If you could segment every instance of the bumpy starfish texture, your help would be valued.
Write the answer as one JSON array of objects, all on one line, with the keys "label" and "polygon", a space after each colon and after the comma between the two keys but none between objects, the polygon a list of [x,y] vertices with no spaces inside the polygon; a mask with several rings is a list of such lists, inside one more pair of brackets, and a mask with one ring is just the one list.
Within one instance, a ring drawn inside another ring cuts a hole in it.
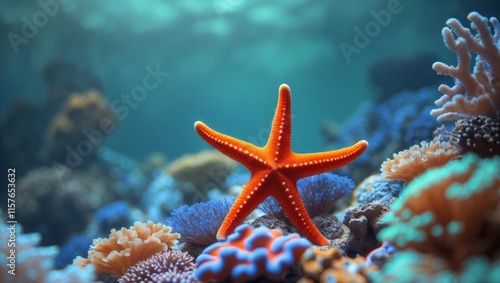
[{"label": "bumpy starfish texture", "polygon": [[293,225],[307,238],[316,245],[326,246],[330,244],[329,240],[321,234],[310,218],[296,187],[296,181],[302,178],[330,171],[344,166],[359,157],[368,146],[368,141],[362,140],[352,146],[332,151],[304,154],[294,153],[291,148],[292,127],[291,114],[291,91],[287,84],[282,84],[279,89],[279,99],[272,125],[271,132],[267,143],[263,148],[215,131],[198,120],[194,125],[196,131],[205,141],[224,154],[240,163],[250,170],[251,178],[235,201],[224,220],[217,234],[219,240],[225,239],[255,208],[269,196],[273,196],[282,207],[285,214]]}]

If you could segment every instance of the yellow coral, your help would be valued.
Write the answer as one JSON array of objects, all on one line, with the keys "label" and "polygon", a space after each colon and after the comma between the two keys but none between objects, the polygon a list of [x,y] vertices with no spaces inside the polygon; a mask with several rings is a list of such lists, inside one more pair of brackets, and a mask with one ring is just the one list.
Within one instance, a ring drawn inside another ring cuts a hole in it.
[{"label": "yellow coral", "polygon": [[78,257],[74,263],[81,266],[85,266],[91,264],[95,266],[97,273],[110,274],[120,278],[126,272],[128,268],[134,265],[138,262],[146,259],[156,253],[170,250],[176,247],[178,241],[176,240],[181,236],[177,233],[170,233],[172,228],[159,224],[155,224],[151,221],[144,223],[136,221],[134,225],[128,229],[124,228],[118,231],[112,228],[111,233],[107,239],[100,238],[93,241],[93,245],[91,249],[88,253],[88,258]]},{"label": "yellow coral", "polygon": [[382,163],[381,168],[382,176],[385,178],[397,180],[401,180],[407,183],[430,168],[440,167],[452,160],[456,159],[460,156],[460,152],[455,145],[453,145],[448,142],[432,141],[428,143],[422,141],[421,146],[415,145],[406,150],[401,151],[397,154],[393,154],[393,159],[388,159]]}]

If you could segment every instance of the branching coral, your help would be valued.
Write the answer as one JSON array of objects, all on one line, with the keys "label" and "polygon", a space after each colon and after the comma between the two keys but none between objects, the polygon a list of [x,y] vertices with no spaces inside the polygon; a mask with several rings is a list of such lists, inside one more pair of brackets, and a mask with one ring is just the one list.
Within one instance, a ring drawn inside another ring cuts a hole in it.
[{"label": "branching coral", "polygon": [[[434,103],[440,108],[431,111],[431,115],[436,116],[438,121],[456,120],[479,115],[495,116],[500,114],[500,24],[495,17],[490,18],[490,22],[494,29],[494,34],[492,35],[488,26],[488,19],[473,11],[467,18],[472,22],[471,28],[477,32],[475,36],[456,19],[449,19],[446,23],[450,28],[445,27],[442,31],[445,45],[458,56],[458,67],[453,67],[437,61],[433,66],[434,70],[443,75],[448,75],[455,78],[455,86],[440,85],[439,89],[444,95]],[[477,54],[474,72],[470,74],[471,64],[471,57],[470,52]],[[456,40],[453,35],[453,31],[457,36]]]},{"label": "branching coral", "polygon": [[196,260],[195,276],[200,280],[223,280],[228,278],[233,282],[247,282],[262,276],[274,280],[280,279],[294,263],[298,261],[300,257],[311,244],[305,239],[299,238],[297,234],[292,234],[285,236],[278,230],[271,230],[264,227],[253,229],[249,226],[245,225],[241,225],[230,235],[225,242],[216,243],[206,248],[202,254]]},{"label": "branching coral", "polygon": [[498,173],[500,166],[500,157],[488,159],[480,159],[473,154],[468,154],[458,161],[453,161],[441,168],[429,170],[411,182],[403,192],[401,197],[393,203],[391,210],[384,218],[390,225],[379,233],[379,239],[388,241],[395,245],[398,250],[407,250],[412,249],[420,253],[429,254],[442,259],[445,268],[455,271],[460,270],[467,259],[478,255],[494,260],[500,260],[500,249],[498,243],[500,236],[500,177]]},{"label": "branching coral", "polygon": [[157,252],[167,251],[176,247],[178,239],[180,235],[176,233],[172,234],[170,227],[148,221],[147,223],[136,222],[130,229],[123,228],[117,232],[114,228],[107,239],[100,238],[93,240],[93,245],[88,253],[88,258],[79,257],[75,260],[75,264],[82,266],[91,264],[95,266],[97,273],[111,274],[117,277],[124,275],[128,268],[140,261],[148,258]]},{"label": "branching coral", "polygon": [[393,159],[388,159],[382,163],[381,168],[382,176],[385,178],[397,180],[401,180],[407,183],[430,168],[440,167],[446,164],[446,163],[459,157],[461,153],[454,145],[448,142],[432,141],[428,143],[424,142],[421,142],[421,146],[415,145],[406,150],[402,151],[397,154],[393,154]]},{"label": "branching coral", "polygon": [[191,282],[196,282],[193,271],[195,266],[194,263],[194,258],[187,253],[176,250],[170,251],[157,253],[146,259],[139,262],[127,270],[127,271],[117,282],[122,283],[149,282],[153,283],[170,282],[182,282],[186,283]]}]

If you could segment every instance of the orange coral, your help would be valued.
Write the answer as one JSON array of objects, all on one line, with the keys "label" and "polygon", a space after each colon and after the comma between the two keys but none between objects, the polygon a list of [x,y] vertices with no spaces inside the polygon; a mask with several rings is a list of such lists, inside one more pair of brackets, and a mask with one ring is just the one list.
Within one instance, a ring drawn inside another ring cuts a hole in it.
[{"label": "orange coral", "polygon": [[110,274],[119,277],[125,274],[128,268],[134,265],[138,262],[146,259],[156,253],[170,250],[176,247],[177,239],[181,236],[177,233],[170,233],[172,228],[159,224],[155,224],[151,221],[143,223],[137,221],[130,229],[123,228],[119,231],[112,229],[108,239],[104,239],[100,238],[93,241],[93,245],[91,249],[88,253],[88,258],[78,257],[73,264],[84,266],[91,264],[95,266],[97,273]]},{"label": "orange coral", "polygon": [[393,159],[388,159],[382,163],[381,167],[382,177],[390,179],[401,180],[407,183],[430,168],[443,166],[450,161],[456,159],[460,156],[460,151],[453,145],[448,142],[432,141],[428,143],[422,141],[421,146],[415,145],[406,150],[401,151],[397,154],[393,153]]},{"label": "orange coral", "polygon": [[450,269],[455,270],[460,269],[467,259],[478,255],[497,260],[500,256],[500,248],[498,242],[500,238],[500,176],[498,175],[500,166],[500,157],[488,159],[479,159],[475,154],[467,154],[461,160],[453,161],[440,168],[430,170],[413,180],[403,192],[400,198],[395,201],[384,219],[390,225],[378,234],[379,239],[387,240],[401,250],[414,250],[423,254],[430,254],[443,259]]},{"label": "orange coral", "polygon": [[358,282],[360,283],[369,282],[367,275],[368,268],[364,267],[365,257],[357,257],[353,259],[343,256],[339,248],[337,247],[333,247],[327,250],[309,249],[302,255],[299,263],[303,277],[297,281],[302,283],[317,282]]}]

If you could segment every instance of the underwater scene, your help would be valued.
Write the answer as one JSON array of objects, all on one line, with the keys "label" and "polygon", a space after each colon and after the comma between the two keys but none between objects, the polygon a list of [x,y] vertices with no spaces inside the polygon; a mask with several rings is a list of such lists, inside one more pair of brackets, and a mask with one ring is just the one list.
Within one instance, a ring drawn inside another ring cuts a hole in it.
[{"label": "underwater scene", "polygon": [[0,115],[0,283],[120,282],[299,282],[303,283],[368,282],[500,282],[500,5],[495,1],[372,0],[368,1],[126,0],[0,0],[0,86],[1,90]]}]

